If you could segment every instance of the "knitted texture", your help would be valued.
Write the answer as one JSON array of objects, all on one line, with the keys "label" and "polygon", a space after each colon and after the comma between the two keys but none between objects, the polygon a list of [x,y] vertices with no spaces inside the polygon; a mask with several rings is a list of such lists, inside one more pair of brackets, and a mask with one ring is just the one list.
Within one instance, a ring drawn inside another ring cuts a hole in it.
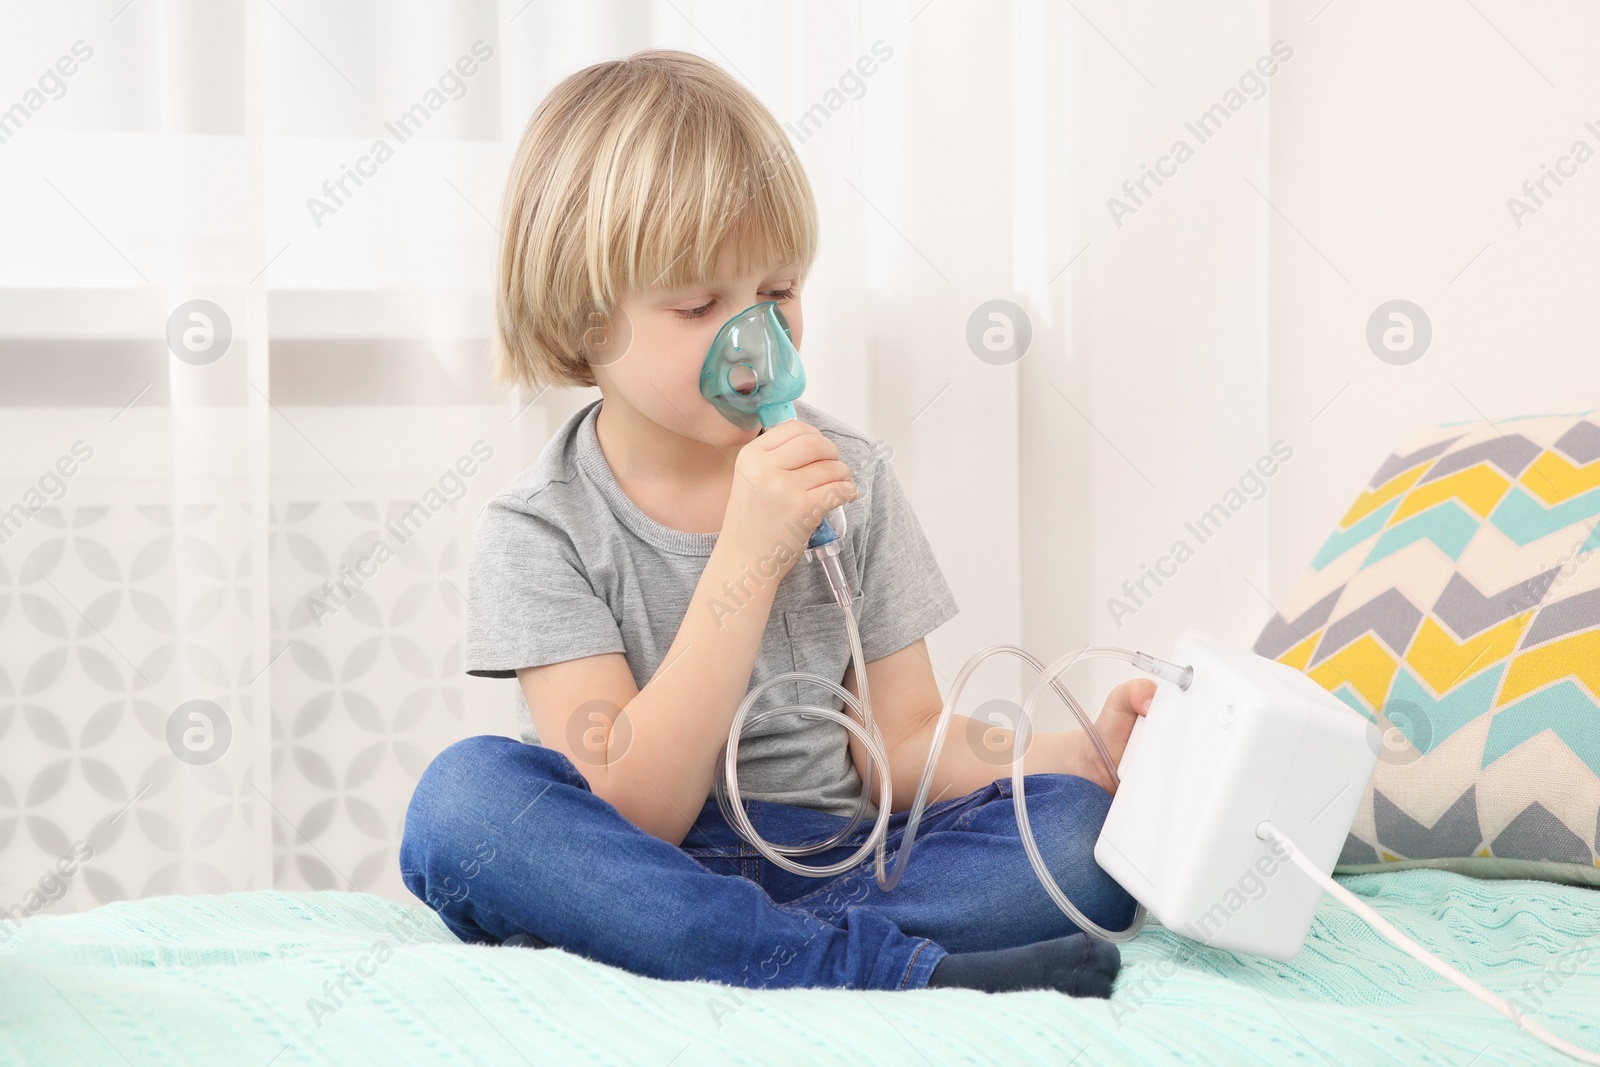
[{"label": "knitted texture", "polygon": [[[487,1063],[690,1064],[1078,1062],[1088,1064],[1430,1064],[1570,1062],[1381,939],[1342,904],[1325,898],[1300,956],[1287,964],[1207,948],[1151,924],[1122,948],[1123,966],[1110,1000],[1074,999],[1052,992],[743,990],[707,983],[646,980],[556,949],[462,944],[428,911],[364,893],[259,891],[210,896],[170,896],[115,903],[77,914],[36,916],[0,930],[0,1064],[330,1064]],[[1340,878],[1400,929],[1492,990],[1532,1011],[1541,1024],[1580,1046],[1600,1050],[1600,891],[1532,881],[1481,881],[1440,870],[1411,870]]]}]

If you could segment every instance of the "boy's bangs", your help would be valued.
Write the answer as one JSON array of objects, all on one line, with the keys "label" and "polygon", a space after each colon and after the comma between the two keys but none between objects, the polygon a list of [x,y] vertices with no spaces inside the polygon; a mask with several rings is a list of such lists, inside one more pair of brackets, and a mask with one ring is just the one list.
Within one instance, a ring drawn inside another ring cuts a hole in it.
[{"label": "boy's bangs", "polygon": [[[626,285],[633,291],[680,291],[713,283],[723,250],[729,253],[732,270],[740,275],[762,271],[795,261],[803,275],[814,255],[815,233],[803,206],[807,203],[805,189],[797,184],[792,169],[799,166],[787,141],[770,153],[740,152],[719,158],[714,154],[679,167],[679,173],[660,172],[639,223],[636,267]],[[671,190],[704,190],[695,203],[671,203]]]}]

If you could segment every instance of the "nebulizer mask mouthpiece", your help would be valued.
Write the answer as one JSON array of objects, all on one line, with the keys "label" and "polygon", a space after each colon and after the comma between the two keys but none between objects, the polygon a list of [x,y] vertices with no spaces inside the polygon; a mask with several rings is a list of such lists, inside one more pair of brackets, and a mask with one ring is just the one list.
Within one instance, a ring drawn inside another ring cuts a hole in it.
[{"label": "nebulizer mask mouthpiece", "polygon": [[700,391],[730,422],[745,429],[774,426],[795,416],[794,402],[806,388],[804,371],[787,322],[776,302],[767,301],[745,309],[722,326],[711,346],[700,375]]},{"label": "nebulizer mask mouthpiece", "polygon": [[[751,306],[727,321],[714,338],[700,372],[700,392],[726,419],[743,429],[769,428],[796,417],[794,402],[805,391],[805,373],[787,321],[776,301],[767,301]],[[842,505],[830,512],[834,522],[824,518],[808,541],[808,551],[835,545],[844,528]]]}]

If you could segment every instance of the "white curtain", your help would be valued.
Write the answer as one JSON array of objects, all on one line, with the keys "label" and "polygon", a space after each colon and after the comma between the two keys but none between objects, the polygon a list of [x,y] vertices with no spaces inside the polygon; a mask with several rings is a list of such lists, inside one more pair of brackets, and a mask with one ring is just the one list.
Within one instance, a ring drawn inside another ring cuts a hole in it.
[{"label": "white curtain", "polygon": [[[0,190],[6,203],[0,266],[0,794],[1,906],[14,915],[74,911],[125,898],[266,888],[360,890],[406,899],[395,858],[409,792],[430,756],[459,736],[514,731],[511,684],[461,674],[462,574],[476,515],[594,390],[518,395],[490,390],[487,344],[499,201],[510,152],[534,104],[559,79],[584,65],[656,45],[694,50],[734,71],[793,129],[823,213],[822,254],[807,294],[809,398],[885,442],[942,554],[972,633],[1016,636],[1018,371],[979,361],[965,342],[967,313],[985,300],[1046,301],[1043,268],[1069,255],[1058,226],[1013,221],[1013,195],[1043,202],[1060,162],[1061,15],[1036,4],[1009,14],[905,4],[471,3],[429,4],[112,0],[99,6],[8,4],[0,37]],[[1036,344],[1060,326],[1044,302],[1031,309]],[[948,77],[977,50],[999,76]]]}]

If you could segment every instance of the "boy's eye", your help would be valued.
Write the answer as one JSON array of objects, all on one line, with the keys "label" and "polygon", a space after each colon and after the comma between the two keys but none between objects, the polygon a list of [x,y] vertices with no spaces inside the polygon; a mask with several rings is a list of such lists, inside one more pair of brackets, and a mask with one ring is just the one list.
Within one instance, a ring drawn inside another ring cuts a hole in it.
[{"label": "boy's eye", "polygon": [[[675,314],[679,317],[685,319],[695,319],[705,316],[716,303],[715,298],[705,304],[693,309],[674,309]],[[796,294],[795,288],[791,285],[781,290],[773,290],[765,291],[762,295],[777,301],[785,301],[793,298]]]}]

